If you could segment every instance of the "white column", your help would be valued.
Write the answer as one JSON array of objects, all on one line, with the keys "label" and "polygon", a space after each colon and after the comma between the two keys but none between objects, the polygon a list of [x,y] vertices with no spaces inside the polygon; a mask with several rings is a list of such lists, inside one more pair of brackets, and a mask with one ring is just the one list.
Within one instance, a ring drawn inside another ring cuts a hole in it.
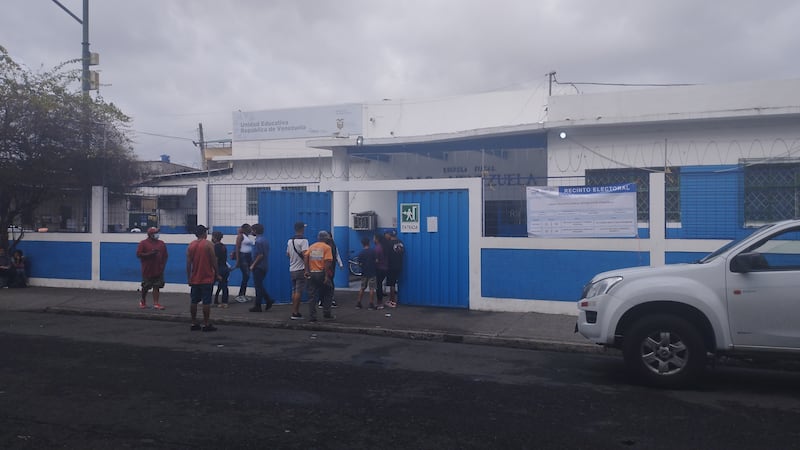
[{"label": "white column", "polygon": [[664,266],[665,262],[666,240],[665,187],[665,173],[650,173],[649,180],[650,188],[649,192],[650,208],[649,214],[650,250],[650,267]]},{"label": "white column", "polygon": [[92,261],[91,280],[90,284],[94,289],[100,281],[100,252],[101,242],[103,234],[106,230],[104,230],[108,189],[102,186],[93,186],[91,192],[90,221],[90,237],[92,245]]},{"label": "white column", "polygon": [[[342,287],[347,286],[349,282],[349,276],[346,262],[349,255],[350,220],[349,199],[349,191],[334,191],[333,196],[332,212],[333,218],[333,237],[339,251],[339,255],[345,266],[344,268],[338,268],[336,274],[334,281],[335,285]],[[340,181],[349,181],[349,156],[346,148],[334,148],[332,152],[332,175],[335,180]]]},{"label": "white column", "polygon": [[209,218],[209,184],[204,181],[197,181],[197,225],[201,224],[210,227]]}]

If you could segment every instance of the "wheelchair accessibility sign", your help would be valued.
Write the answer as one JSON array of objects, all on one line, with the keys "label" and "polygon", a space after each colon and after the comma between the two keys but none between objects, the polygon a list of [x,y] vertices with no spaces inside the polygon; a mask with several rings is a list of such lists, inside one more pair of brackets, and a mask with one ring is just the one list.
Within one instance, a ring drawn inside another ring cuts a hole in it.
[{"label": "wheelchair accessibility sign", "polygon": [[420,203],[400,203],[400,233],[420,233]]}]

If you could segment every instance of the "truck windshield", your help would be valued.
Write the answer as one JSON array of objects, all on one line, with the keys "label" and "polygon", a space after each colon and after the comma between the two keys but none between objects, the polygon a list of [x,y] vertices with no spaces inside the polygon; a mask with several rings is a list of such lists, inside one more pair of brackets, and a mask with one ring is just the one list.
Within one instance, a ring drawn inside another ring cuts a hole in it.
[{"label": "truck windshield", "polygon": [[720,255],[726,252],[731,248],[737,245],[744,240],[750,237],[753,233],[760,232],[766,229],[774,226],[774,224],[768,224],[760,227],[756,229],[751,233],[738,239],[732,241],[724,245],[718,249],[699,260],[695,263],[702,264],[707,263],[715,259]]}]

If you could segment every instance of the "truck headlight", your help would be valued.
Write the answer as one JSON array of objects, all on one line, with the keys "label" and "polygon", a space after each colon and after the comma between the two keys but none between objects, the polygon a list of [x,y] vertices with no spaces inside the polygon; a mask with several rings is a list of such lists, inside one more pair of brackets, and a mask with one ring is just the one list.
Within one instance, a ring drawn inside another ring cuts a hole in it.
[{"label": "truck headlight", "polygon": [[624,279],[620,276],[614,276],[599,280],[593,283],[588,284],[584,289],[582,297],[587,299],[600,295],[607,293],[617,284]]}]

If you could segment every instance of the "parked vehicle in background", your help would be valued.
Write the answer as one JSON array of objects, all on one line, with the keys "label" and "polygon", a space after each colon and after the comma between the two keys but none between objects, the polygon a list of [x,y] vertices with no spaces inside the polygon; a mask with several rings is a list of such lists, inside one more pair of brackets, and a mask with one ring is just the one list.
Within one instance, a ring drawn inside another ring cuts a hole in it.
[{"label": "parked vehicle in background", "polygon": [[577,331],[599,345],[621,349],[628,369],[646,384],[662,387],[681,387],[696,381],[703,372],[711,356],[748,357],[756,361],[800,357],[800,220],[789,220],[763,226],[746,237],[729,243],[694,263],[621,269],[597,274],[585,287],[578,303],[579,313]]}]

